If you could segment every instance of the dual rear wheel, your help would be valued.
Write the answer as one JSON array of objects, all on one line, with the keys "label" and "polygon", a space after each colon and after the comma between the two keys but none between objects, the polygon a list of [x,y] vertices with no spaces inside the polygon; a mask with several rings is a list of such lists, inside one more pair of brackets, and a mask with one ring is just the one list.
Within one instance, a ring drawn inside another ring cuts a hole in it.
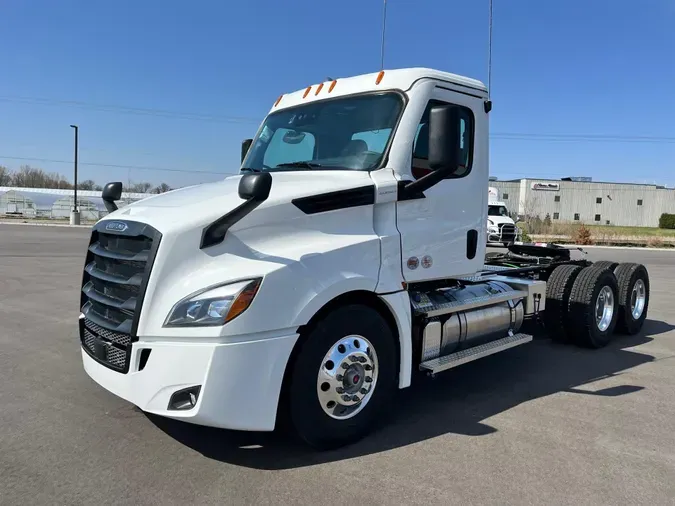
[{"label": "dual rear wheel", "polygon": [[548,279],[545,312],[545,324],[551,337],[556,340],[566,342],[573,342],[584,347],[599,348],[606,346],[611,340],[615,332],[631,335],[640,332],[646,318],[649,301],[649,277],[646,269],[642,264],[609,262],[601,261],[584,268],[573,265],[563,265],[554,269]]}]

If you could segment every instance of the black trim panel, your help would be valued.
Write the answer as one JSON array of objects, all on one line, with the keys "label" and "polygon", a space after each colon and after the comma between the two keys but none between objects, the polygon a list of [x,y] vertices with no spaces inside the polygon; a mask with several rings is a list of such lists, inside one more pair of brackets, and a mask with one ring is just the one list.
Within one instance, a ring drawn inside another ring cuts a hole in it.
[{"label": "black trim panel", "polygon": [[314,214],[360,206],[371,205],[375,204],[375,185],[368,185],[352,189],[335,191],[312,196],[293,199],[292,203],[305,214]]},{"label": "black trim panel", "polygon": [[468,96],[479,99],[485,99],[483,98],[485,97],[474,94],[454,89],[443,86],[436,86],[436,88],[441,89],[446,91],[450,91],[454,93],[456,93]]}]

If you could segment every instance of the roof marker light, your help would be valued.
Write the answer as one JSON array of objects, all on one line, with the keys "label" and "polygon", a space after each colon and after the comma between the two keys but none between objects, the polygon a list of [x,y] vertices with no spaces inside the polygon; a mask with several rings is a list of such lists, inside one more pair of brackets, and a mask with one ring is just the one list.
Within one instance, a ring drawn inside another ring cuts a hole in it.
[{"label": "roof marker light", "polygon": [[379,85],[382,80],[384,76],[384,70],[380,71],[376,79],[375,85]]},{"label": "roof marker light", "polygon": [[332,92],[337,83],[337,80],[333,80],[330,86],[328,91],[329,93]]},{"label": "roof marker light", "polygon": [[322,89],[324,85],[324,83],[320,83],[315,93],[315,96],[317,96],[320,92]]},{"label": "roof marker light", "polygon": [[283,94],[279,96],[274,105],[274,107],[275,107],[279,104],[283,97]]},{"label": "roof marker light", "polygon": [[309,93],[311,89],[311,86],[308,86],[304,93],[303,98],[306,98]]}]

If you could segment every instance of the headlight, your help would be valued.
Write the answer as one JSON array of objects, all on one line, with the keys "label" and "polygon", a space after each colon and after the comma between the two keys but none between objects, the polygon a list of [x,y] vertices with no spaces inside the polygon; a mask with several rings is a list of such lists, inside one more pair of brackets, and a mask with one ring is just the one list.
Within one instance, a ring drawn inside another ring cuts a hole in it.
[{"label": "headlight", "polygon": [[259,288],[262,279],[256,279],[226,284],[210,288],[192,295],[178,302],[172,309],[164,323],[164,327],[207,326],[221,326],[230,321],[242,313],[249,307]]}]

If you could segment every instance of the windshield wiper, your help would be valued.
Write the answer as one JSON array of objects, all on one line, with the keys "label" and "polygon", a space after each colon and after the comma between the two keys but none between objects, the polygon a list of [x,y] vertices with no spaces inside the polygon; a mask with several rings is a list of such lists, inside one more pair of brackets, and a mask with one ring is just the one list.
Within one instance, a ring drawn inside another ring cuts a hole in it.
[{"label": "windshield wiper", "polygon": [[253,172],[262,172],[262,169],[256,168],[244,167],[240,169],[240,171]]},{"label": "windshield wiper", "polygon": [[305,168],[309,169],[321,167],[323,165],[307,161],[296,161],[292,162],[283,163],[276,165],[276,168],[288,167],[291,168]]}]

